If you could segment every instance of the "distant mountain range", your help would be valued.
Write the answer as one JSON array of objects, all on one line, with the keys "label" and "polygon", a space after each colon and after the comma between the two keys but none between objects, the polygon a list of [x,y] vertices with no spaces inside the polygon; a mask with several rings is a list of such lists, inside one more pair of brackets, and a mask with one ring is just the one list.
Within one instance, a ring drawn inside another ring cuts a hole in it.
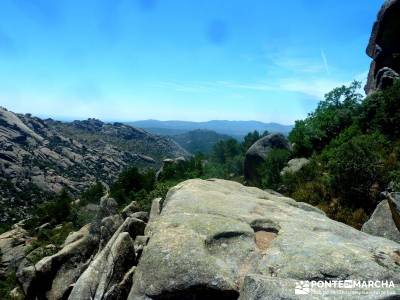
[{"label": "distant mountain range", "polygon": [[205,122],[174,121],[144,120],[142,121],[128,122],[127,124],[136,127],[142,128],[151,133],[162,135],[167,135],[171,136],[188,132],[194,130],[202,129],[205,130],[211,130],[221,134],[229,135],[240,139],[248,133],[256,130],[260,132],[268,131],[271,132],[278,132],[287,135],[292,130],[293,126],[291,125],[284,125],[276,123],[265,123],[257,121],[238,121],[216,120]]}]

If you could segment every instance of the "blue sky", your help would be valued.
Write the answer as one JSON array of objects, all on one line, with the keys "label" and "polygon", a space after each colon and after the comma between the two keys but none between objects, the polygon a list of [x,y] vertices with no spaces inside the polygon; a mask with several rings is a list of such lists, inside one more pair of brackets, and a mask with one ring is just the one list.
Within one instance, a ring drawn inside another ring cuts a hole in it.
[{"label": "blue sky", "polygon": [[348,83],[355,79],[365,80],[370,61],[365,52],[372,26],[383,0],[288,0],[284,1],[258,0],[59,0],[2,0],[0,4],[0,105],[14,111],[61,119],[81,119],[92,117],[108,120],[126,121],[152,118],[166,120],[172,119],[202,121],[216,119],[273,121],[288,124],[306,116],[316,105],[326,92],[339,85]]}]

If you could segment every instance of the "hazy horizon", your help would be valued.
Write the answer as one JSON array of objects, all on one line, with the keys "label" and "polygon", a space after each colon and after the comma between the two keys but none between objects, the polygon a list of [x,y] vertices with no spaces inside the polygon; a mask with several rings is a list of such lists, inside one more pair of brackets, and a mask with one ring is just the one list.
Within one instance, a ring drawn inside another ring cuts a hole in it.
[{"label": "hazy horizon", "polygon": [[302,0],[286,1],[284,6],[278,2],[255,1],[250,3],[238,0],[205,1],[189,3],[177,0],[162,1],[158,0],[80,1],[57,2],[48,0],[25,1],[3,0],[0,14],[0,105],[18,113],[31,113],[36,116],[64,120],[95,118],[110,122],[114,121],[125,122],[148,119],[193,121],[224,120],[256,120],[267,123],[293,124],[295,120],[304,118],[314,109],[325,93],[337,86],[350,83],[354,79],[365,81],[370,62],[365,52],[372,26],[383,0],[354,0],[350,2]]},{"label": "hazy horizon", "polygon": [[103,122],[110,123],[116,122],[125,123],[130,123],[146,121],[174,122],[183,122],[204,123],[217,121],[236,122],[258,122],[267,124],[268,123],[275,123],[280,125],[289,126],[295,125],[294,123],[290,124],[275,122],[266,122],[258,120],[244,119],[243,120],[237,119],[210,119],[195,121],[191,120],[177,119],[155,119],[151,118],[145,119],[123,120],[107,119],[88,116],[87,118],[83,116],[78,118],[68,117],[62,116],[54,117],[50,115],[40,115],[29,112],[22,112],[14,111],[6,107],[3,108],[19,114],[31,114],[36,117],[43,119],[54,119],[55,121],[68,122],[78,121],[82,121],[90,119],[97,119]]}]

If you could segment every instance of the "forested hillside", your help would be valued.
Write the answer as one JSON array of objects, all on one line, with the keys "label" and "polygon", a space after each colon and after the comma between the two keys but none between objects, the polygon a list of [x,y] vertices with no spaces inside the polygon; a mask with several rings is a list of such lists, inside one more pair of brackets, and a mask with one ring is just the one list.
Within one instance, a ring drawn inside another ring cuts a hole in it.
[{"label": "forested hillside", "polygon": [[171,138],[175,141],[182,147],[189,152],[194,154],[198,153],[209,154],[212,149],[214,145],[220,141],[224,141],[233,138],[227,135],[222,134],[218,134],[217,132],[210,130],[203,130],[199,129],[184,133],[171,136]]}]

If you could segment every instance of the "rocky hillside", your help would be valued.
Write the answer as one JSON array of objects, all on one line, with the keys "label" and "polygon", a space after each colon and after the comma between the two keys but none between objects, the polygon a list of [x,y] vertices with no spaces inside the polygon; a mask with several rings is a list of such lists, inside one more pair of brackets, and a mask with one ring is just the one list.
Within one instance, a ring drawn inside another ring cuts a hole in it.
[{"label": "rocky hillside", "polygon": [[90,185],[97,181],[108,183],[115,179],[121,170],[130,165],[136,165],[140,167],[159,166],[162,159],[172,157],[184,156],[188,153],[170,139],[152,135],[142,130],[118,123],[107,124],[97,120],[77,121],[70,123],[63,123],[49,119],[45,120],[27,115],[19,115],[0,107],[0,222],[5,223],[23,218],[34,203],[44,200],[48,194],[66,188],[73,193],[81,192]]}]

